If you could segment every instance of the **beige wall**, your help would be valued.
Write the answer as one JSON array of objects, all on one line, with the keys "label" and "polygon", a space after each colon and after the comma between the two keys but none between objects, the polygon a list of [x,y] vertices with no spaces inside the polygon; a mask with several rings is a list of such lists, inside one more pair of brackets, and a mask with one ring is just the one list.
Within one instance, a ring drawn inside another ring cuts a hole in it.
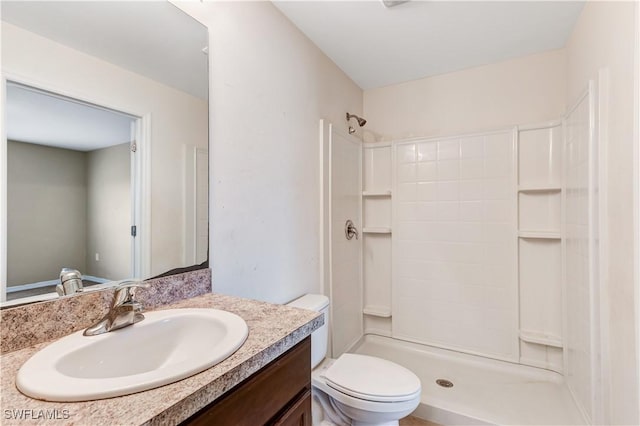
[{"label": "beige wall", "polygon": [[585,90],[590,79],[598,81],[599,70],[608,69],[608,102],[604,102],[604,111],[608,116],[608,122],[602,129],[600,148],[604,149],[605,159],[603,173],[606,185],[600,196],[606,195],[608,216],[601,231],[605,243],[609,248],[607,256],[609,264],[604,273],[604,297],[609,299],[603,315],[608,328],[602,331],[604,339],[609,341],[609,353],[604,353],[605,373],[611,393],[605,404],[609,410],[610,424],[638,424],[638,367],[635,349],[635,325],[633,266],[633,187],[638,184],[633,182],[634,46],[634,8],[639,6],[631,2],[588,2],[575,26],[567,45],[567,103],[572,104],[580,93]]},{"label": "beige wall", "polygon": [[2,70],[31,84],[53,91],[60,91],[69,96],[91,101],[118,110],[138,115],[151,114],[151,254],[151,276],[184,264],[184,236],[182,199],[184,195],[182,149],[184,143],[206,148],[208,143],[208,115],[207,102],[139,75],[21,29],[2,21]]},{"label": "beige wall", "polygon": [[86,187],[85,154],[81,152],[38,145],[10,141],[7,146],[8,156],[7,185],[7,213],[8,217],[7,234],[8,251],[7,256],[7,285],[11,286],[58,279],[62,266],[85,271],[86,231]]},{"label": "beige wall", "polygon": [[[83,274],[116,280],[131,277],[131,240],[130,236],[131,212],[130,152],[128,143],[87,153],[33,144],[10,141],[8,145],[8,286],[42,281],[57,280],[62,266],[77,269]],[[95,261],[95,253],[100,253],[100,261]]]},{"label": "beige wall", "polygon": [[[131,244],[130,227],[132,223],[131,212],[131,172],[130,145],[126,143],[107,148],[91,151],[86,154],[87,172],[87,253],[86,270],[81,271],[86,275],[115,280],[132,277],[131,260]],[[96,260],[96,254],[99,254],[99,260]]]},{"label": "beige wall", "polygon": [[376,133],[367,135],[369,140],[387,140],[418,136],[437,136],[489,130],[520,124],[541,122],[561,118],[565,110],[565,51],[560,49],[493,64],[370,90],[364,91],[364,116],[368,121],[366,129]]},{"label": "beige wall", "polygon": [[362,91],[327,57],[269,2],[177,2],[178,6],[208,26],[210,35],[211,106],[212,135],[210,161],[212,193],[210,254],[213,260],[215,291],[277,302],[285,302],[305,293],[320,291],[319,268],[320,173],[319,120],[325,118],[345,129],[345,112],[362,113]]}]

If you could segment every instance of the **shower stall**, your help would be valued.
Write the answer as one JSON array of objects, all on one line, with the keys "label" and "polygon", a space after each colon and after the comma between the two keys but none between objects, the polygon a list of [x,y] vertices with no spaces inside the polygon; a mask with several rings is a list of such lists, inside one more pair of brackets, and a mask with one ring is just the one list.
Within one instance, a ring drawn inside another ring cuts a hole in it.
[{"label": "shower stall", "polygon": [[[441,424],[586,424],[602,422],[602,389],[600,377],[598,201],[597,92],[591,83],[564,116],[555,121],[464,134],[363,143],[361,138],[336,130],[329,122],[321,122],[322,246],[324,291],[332,299],[333,333],[331,337],[333,357],[349,351],[389,359],[413,370],[422,380],[423,394],[416,416]],[[345,222],[350,219],[361,238],[346,239]]]}]

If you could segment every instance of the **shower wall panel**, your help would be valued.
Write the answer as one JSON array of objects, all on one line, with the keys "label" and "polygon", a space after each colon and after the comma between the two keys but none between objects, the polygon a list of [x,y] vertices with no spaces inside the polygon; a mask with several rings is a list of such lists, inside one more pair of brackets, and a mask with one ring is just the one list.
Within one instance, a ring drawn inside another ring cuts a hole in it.
[{"label": "shower wall panel", "polygon": [[392,334],[397,338],[518,362],[517,241],[515,135],[513,130],[448,138],[416,140],[395,143],[393,203],[393,313]]},{"label": "shower wall panel", "polygon": [[[341,132],[331,125],[330,154],[330,230],[331,245],[330,258],[330,289],[332,326],[332,357],[337,357],[350,348],[362,335],[362,258],[361,181],[362,147],[360,141],[349,135]],[[348,240],[345,235],[345,224],[346,220],[352,220],[360,234],[359,239],[353,238]]]},{"label": "shower wall panel", "polygon": [[563,373],[563,358],[562,257],[561,253],[562,241],[561,225],[562,199],[562,178],[563,128],[560,121],[520,127],[518,135],[518,181],[519,281],[520,363]]},{"label": "shower wall panel", "polygon": [[390,335],[391,310],[391,251],[392,231],[391,226],[392,172],[392,148],[391,144],[363,144],[363,247],[364,321],[365,332],[373,332]]},{"label": "shower wall panel", "polygon": [[565,235],[565,248],[566,322],[566,346],[567,382],[578,404],[589,420],[593,419],[594,378],[593,371],[595,363],[594,354],[596,342],[594,336],[597,278],[595,267],[597,263],[597,233],[595,211],[597,191],[595,184],[595,146],[591,132],[592,122],[590,99],[587,92],[571,111],[566,118],[565,207],[564,221]]}]

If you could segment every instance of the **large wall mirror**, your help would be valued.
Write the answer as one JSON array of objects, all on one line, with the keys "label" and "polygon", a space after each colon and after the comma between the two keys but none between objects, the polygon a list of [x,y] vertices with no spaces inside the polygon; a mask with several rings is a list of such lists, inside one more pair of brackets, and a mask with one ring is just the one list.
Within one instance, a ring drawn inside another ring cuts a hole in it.
[{"label": "large wall mirror", "polygon": [[80,271],[86,292],[132,278],[146,279],[182,268],[208,266],[208,29],[169,2],[112,2],[4,1],[0,3],[2,22],[2,139],[0,149],[1,186],[0,191],[0,286],[2,307],[59,297],[55,290],[62,268]]}]

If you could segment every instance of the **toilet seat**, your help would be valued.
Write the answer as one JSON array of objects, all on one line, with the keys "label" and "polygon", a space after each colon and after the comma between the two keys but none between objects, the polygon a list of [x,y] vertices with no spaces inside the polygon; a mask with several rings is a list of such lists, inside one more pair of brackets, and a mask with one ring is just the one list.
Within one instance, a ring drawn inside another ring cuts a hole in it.
[{"label": "toilet seat", "polygon": [[376,402],[351,396],[333,388],[328,385],[325,378],[318,375],[312,375],[312,387],[325,393],[335,400],[349,407],[369,412],[380,413],[395,413],[399,411],[408,410],[408,414],[415,409],[418,404],[421,396],[417,395],[414,400],[410,400],[399,402]]},{"label": "toilet seat", "polygon": [[420,395],[421,387],[420,381],[414,373],[403,367],[390,361],[375,357],[356,354],[343,354],[326,369],[323,375],[328,386],[342,393],[352,397],[373,402],[379,402],[383,403],[408,401],[413,400]]}]

